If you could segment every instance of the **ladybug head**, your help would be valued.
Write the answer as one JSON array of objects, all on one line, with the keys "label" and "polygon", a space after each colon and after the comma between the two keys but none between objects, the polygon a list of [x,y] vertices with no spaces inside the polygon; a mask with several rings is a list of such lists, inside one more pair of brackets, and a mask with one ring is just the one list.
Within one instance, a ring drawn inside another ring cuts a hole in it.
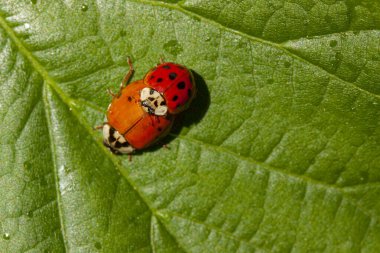
[{"label": "ladybug head", "polygon": [[150,114],[153,114],[157,116],[165,116],[168,110],[165,99],[163,97],[159,92],[151,88],[146,87],[141,90],[140,94],[141,104],[144,110]]},{"label": "ladybug head", "polygon": [[129,154],[133,152],[135,150],[126,140],[120,133],[108,124],[107,123],[103,125],[103,136],[104,136],[103,140],[103,144],[112,152],[116,154]]}]

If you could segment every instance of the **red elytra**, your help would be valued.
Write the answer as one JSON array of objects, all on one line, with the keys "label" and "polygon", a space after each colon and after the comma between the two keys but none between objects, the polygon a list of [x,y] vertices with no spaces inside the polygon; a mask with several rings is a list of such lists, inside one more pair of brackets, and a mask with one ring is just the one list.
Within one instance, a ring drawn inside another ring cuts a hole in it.
[{"label": "red elytra", "polygon": [[169,114],[177,114],[183,111],[188,108],[191,102],[194,98],[196,94],[196,87],[193,76],[190,70],[183,66],[175,63],[170,62],[166,62],[158,65],[157,67],[153,68],[148,72],[144,78],[144,82],[145,84],[161,93],[166,101],[167,106]]}]

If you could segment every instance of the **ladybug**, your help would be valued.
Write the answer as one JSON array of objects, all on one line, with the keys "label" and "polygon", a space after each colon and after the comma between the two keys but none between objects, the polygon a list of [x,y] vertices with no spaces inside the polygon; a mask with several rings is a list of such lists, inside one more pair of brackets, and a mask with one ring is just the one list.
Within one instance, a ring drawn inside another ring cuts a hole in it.
[{"label": "ladybug", "polygon": [[[130,69],[128,73],[124,78],[120,86],[120,90],[117,95],[109,91],[113,97],[112,101],[107,110],[107,122],[96,128],[98,129],[102,128],[103,132],[103,144],[110,149],[113,153],[120,154],[129,154],[133,152],[137,149],[143,149],[149,147],[157,141],[165,136],[169,133],[174,121],[174,115],[166,114],[167,108],[165,104],[165,100],[159,92],[155,91],[149,93],[150,98],[154,98],[149,105],[143,105],[141,98],[142,93],[146,93],[146,84],[141,80],[133,82],[125,87],[133,72],[132,62],[128,59]],[[156,116],[165,112],[163,116]]]},{"label": "ladybug", "polygon": [[[196,88],[193,76],[190,70],[183,66],[175,63],[169,62],[165,63],[161,61],[161,64],[150,70],[144,77],[144,83],[148,86],[143,91],[141,95],[142,104],[149,106],[153,106],[151,101],[155,99],[149,95],[152,94],[156,91],[161,94],[165,101],[168,114],[177,114],[187,109],[196,94]],[[158,110],[159,115],[154,112],[155,115],[162,116],[167,114],[163,110]]]}]

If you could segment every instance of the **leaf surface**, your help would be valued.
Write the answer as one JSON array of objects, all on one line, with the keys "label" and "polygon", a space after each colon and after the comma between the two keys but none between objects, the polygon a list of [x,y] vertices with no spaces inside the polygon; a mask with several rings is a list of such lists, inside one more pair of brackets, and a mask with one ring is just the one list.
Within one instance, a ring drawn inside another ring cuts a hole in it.
[{"label": "leaf surface", "polygon": [[[376,252],[380,250],[380,95],[380,29],[380,4],[376,1],[219,1],[215,0],[151,1],[25,1],[6,0],[0,3],[0,143],[1,147],[0,158],[0,248],[7,252],[319,252]],[[128,69],[126,55],[132,56],[136,72],[133,80],[141,79],[147,70],[154,66],[160,57],[186,65],[195,72],[199,93],[189,110],[178,118],[172,133],[165,141],[169,143],[169,150],[157,146],[136,154],[131,163],[126,156],[114,156],[102,146],[101,134],[91,128],[103,122],[105,111],[110,100],[105,91],[109,87],[115,89]]]}]

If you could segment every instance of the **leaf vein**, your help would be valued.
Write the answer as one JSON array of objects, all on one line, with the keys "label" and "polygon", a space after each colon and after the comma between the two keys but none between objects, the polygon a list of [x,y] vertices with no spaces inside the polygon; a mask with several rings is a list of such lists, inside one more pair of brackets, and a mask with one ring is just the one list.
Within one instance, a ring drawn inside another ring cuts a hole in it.
[{"label": "leaf vein", "polygon": [[222,30],[235,34],[248,39],[255,42],[260,42],[267,45],[278,49],[298,60],[313,66],[318,69],[322,71],[328,75],[356,89],[369,95],[380,99],[380,95],[371,92],[363,89],[354,83],[345,80],[341,78],[335,74],[330,72],[305,58],[302,57],[288,49],[283,46],[282,43],[280,44],[261,38],[253,36],[244,32],[237,30],[235,30],[216,21],[210,19],[201,15],[195,13],[184,8],[177,4],[173,4],[160,2],[154,2],[150,0],[129,0],[127,1],[141,3],[147,5],[156,6],[160,6],[160,7],[169,9],[176,10],[185,14],[192,17],[196,17],[205,21],[211,25],[218,27]]},{"label": "leaf vein", "polygon": [[[303,175],[295,174],[291,172],[285,171],[281,169],[265,163],[257,161],[252,158],[241,155],[220,146],[216,146],[210,143],[208,143],[186,136],[178,135],[177,138],[189,141],[190,142],[196,143],[201,146],[204,146],[217,151],[221,153],[224,153],[236,158],[253,164],[270,172],[282,175],[287,177],[292,178],[298,181],[305,182],[308,184],[319,186],[325,189],[329,189],[337,192],[345,196],[346,194],[343,188],[335,185],[316,180],[307,176]],[[368,211],[369,210],[360,209],[363,213],[369,217],[373,218],[373,214]],[[358,202],[350,201],[353,206],[359,208]]]}]

